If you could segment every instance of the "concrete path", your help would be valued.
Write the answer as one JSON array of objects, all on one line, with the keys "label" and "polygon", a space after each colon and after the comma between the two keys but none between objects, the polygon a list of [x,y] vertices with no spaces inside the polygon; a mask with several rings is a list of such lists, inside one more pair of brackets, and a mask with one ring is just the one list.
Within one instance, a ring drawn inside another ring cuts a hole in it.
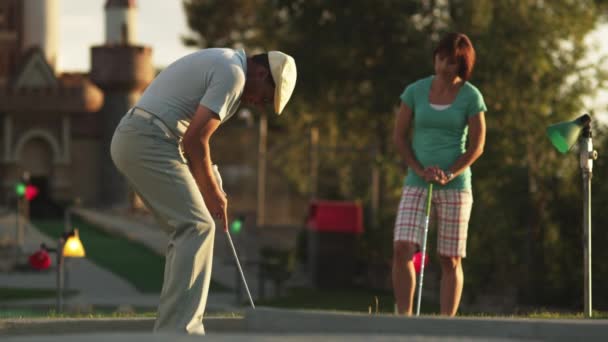
[{"label": "concrete path", "polygon": [[[242,318],[213,317],[205,319],[207,334],[204,339],[221,341],[225,340],[250,341],[305,341],[316,340],[345,341],[394,341],[398,340],[431,341],[519,341],[523,340],[546,341],[604,341],[608,340],[608,322],[604,320],[485,318],[450,318],[430,316],[414,317],[402,317],[391,315],[369,315],[363,314],[260,308],[256,310],[247,310]],[[188,341],[202,338],[194,336],[153,334],[149,332],[152,325],[152,319],[127,319],[0,320],[0,335],[3,341],[76,341],[80,340],[95,341],[111,340],[115,342],[128,341],[159,341],[164,340]],[[57,333],[61,336],[50,336]]]},{"label": "concrete path", "polygon": [[272,342],[308,342],[312,341],[343,342],[366,342],[370,341],[381,342],[398,342],[407,341],[418,342],[451,341],[456,342],[463,341],[477,341],[481,342],[486,341],[492,342],[505,341],[520,341],[517,339],[467,338],[442,337],[401,335],[367,335],[363,336],[359,335],[343,334],[338,335],[334,334],[301,334],[285,335],[249,333],[211,333],[204,336],[171,335],[163,334],[140,334],[136,333],[120,334],[93,334],[83,335],[22,337],[6,338],[5,342],[78,342],[86,340],[88,342],[124,341],[135,342],[159,342],[174,341],[179,342],[202,341],[209,341],[226,342],[230,341],[259,342],[263,341]]}]

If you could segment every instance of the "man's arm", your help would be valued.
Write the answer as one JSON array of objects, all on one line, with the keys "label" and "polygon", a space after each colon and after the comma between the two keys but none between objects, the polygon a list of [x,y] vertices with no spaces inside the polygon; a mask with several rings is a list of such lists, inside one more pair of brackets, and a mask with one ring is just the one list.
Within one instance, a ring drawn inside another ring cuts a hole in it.
[{"label": "man's arm", "polygon": [[185,133],[182,142],[183,149],[189,164],[191,172],[210,212],[214,218],[223,220],[224,224],[224,230],[228,230],[227,215],[227,200],[225,195],[217,183],[213,175],[211,157],[209,145],[210,138],[219,126],[221,122],[218,115],[204,106],[199,105],[188,128]]}]

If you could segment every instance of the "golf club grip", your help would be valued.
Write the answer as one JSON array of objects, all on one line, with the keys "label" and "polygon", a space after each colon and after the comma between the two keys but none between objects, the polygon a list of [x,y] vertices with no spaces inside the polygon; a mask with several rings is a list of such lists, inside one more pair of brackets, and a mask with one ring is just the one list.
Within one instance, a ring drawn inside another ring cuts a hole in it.
[{"label": "golf club grip", "polygon": [[429,183],[428,190],[427,200],[426,207],[426,216],[429,217],[430,217],[430,213],[431,203],[432,198],[433,184],[431,183]]},{"label": "golf club grip", "polygon": [[[213,175],[217,184],[220,189],[224,194],[226,197],[227,199],[227,195],[223,188],[223,182],[217,164],[212,164],[212,169]],[[228,228],[226,224],[224,227],[224,231],[228,232]]]}]

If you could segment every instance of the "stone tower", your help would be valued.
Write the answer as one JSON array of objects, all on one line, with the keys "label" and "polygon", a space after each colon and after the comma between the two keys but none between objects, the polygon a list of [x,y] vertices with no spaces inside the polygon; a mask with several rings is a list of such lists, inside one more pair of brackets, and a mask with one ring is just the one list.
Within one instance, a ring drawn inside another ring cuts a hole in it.
[{"label": "stone tower", "polygon": [[58,0],[23,0],[23,6],[24,16],[23,31],[22,52],[25,52],[32,48],[40,48],[43,52],[47,61],[51,68],[55,69],[58,49],[59,8]]},{"label": "stone tower", "polygon": [[40,49],[50,67],[54,71],[56,61],[58,44],[58,0],[0,0],[0,86],[6,85],[8,80],[17,68],[24,54],[33,48]]},{"label": "stone tower", "polygon": [[106,41],[104,45],[92,47],[91,54],[92,58],[90,76],[93,82],[103,90],[105,95],[104,104],[99,114],[103,117],[103,122],[101,142],[101,168],[100,172],[101,190],[100,198],[101,204],[111,206],[128,204],[128,190],[126,182],[116,169],[110,157],[110,145],[114,130],[122,117],[136,102],[144,89],[152,80],[154,76],[154,71],[152,63],[152,48],[145,46],[137,45],[134,36],[136,1],[132,0],[108,0],[105,5],[106,27]]}]

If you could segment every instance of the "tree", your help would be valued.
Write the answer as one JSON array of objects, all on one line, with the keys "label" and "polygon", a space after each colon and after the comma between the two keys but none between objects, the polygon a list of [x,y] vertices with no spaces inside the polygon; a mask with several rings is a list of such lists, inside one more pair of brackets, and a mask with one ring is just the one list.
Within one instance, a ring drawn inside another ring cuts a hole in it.
[{"label": "tree", "polygon": [[[474,226],[491,228],[491,232],[473,236],[473,253],[478,252],[486,261],[477,261],[475,267],[487,269],[485,279],[476,279],[492,286],[515,283],[524,297],[531,302],[551,303],[557,298],[574,298],[566,303],[574,306],[580,297],[574,295],[578,290],[580,267],[571,260],[580,260],[580,229],[573,230],[579,211],[572,212],[579,187],[577,164],[558,155],[551,147],[545,135],[545,127],[554,122],[565,120],[584,113],[583,96],[593,93],[597,80],[601,86],[606,77],[594,62],[583,61],[589,51],[584,39],[594,28],[599,19],[597,7],[593,1],[482,1],[454,0],[448,3],[453,29],[469,33],[477,48],[479,62],[474,79],[485,94],[488,105],[488,135],[486,153],[476,169],[477,203],[473,220]],[[514,269],[519,273],[518,281],[511,276]]]},{"label": "tree", "polygon": [[[185,4],[191,28],[202,39],[189,41],[208,46],[243,46],[250,51],[279,49],[295,56],[300,76],[288,110],[289,120],[271,121],[276,133],[288,136],[289,144],[275,145],[273,160],[282,165],[285,177],[303,194],[310,189],[308,174],[310,147],[307,143],[310,126],[318,127],[321,131],[320,197],[335,199],[362,199],[369,207],[371,200],[369,169],[374,166],[382,170],[381,197],[384,201],[379,230],[386,236],[368,238],[370,246],[390,258],[392,226],[404,172],[392,147],[391,132],[399,95],[408,83],[432,73],[432,50],[442,33],[453,30],[463,32],[470,36],[476,48],[478,60],[472,81],[483,92],[487,105],[488,134],[485,155],[473,166],[475,203],[470,227],[465,294],[516,292],[525,303],[573,306],[580,304],[581,281],[580,177],[575,158],[558,156],[543,133],[548,124],[578,116],[584,112],[583,98],[605,84],[606,74],[595,61],[586,60],[590,48],[583,41],[601,19],[606,5],[604,1],[468,0],[396,0],[339,2],[314,0],[233,0],[229,1],[187,0]],[[594,192],[594,201],[605,204],[608,187],[601,184]],[[596,280],[608,279],[608,267],[599,266]],[[595,216],[593,224],[608,224],[607,219]],[[607,164],[601,159],[595,171]],[[608,305],[608,295],[599,300]]]}]

